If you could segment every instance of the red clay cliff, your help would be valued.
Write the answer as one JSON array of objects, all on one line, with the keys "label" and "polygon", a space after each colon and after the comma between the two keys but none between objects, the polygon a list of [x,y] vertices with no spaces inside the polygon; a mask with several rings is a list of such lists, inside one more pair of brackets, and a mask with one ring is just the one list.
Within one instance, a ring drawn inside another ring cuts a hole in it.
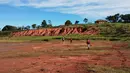
[{"label": "red clay cliff", "polygon": [[65,27],[61,28],[46,28],[42,29],[30,30],[21,31],[17,32],[13,32],[12,35],[15,36],[56,36],[61,35],[74,34],[81,34],[90,35],[94,35],[99,33],[99,30],[95,27],[91,27],[87,29],[83,29],[83,27]]}]

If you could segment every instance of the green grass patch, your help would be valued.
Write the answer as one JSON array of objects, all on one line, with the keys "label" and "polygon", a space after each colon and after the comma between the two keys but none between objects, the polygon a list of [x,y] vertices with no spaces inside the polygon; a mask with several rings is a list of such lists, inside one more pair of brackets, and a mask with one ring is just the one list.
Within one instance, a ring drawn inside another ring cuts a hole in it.
[{"label": "green grass patch", "polygon": [[23,42],[36,41],[47,41],[61,39],[63,37],[61,36],[22,36],[20,37],[10,37],[12,38],[6,37],[2,37],[0,38],[0,42]]},{"label": "green grass patch", "polygon": [[95,71],[95,73],[130,73],[130,68],[114,68],[105,66],[93,65],[89,65],[88,68],[88,70],[93,71]]}]

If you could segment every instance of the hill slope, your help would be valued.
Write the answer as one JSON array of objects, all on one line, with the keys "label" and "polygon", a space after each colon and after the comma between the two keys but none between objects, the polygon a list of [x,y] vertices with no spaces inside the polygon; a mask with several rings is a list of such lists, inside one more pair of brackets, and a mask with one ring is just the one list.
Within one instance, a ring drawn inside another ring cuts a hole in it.
[{"label": "hill slope", "polygon": [[99,29],[95,27],[91,27],[87,29],[88,28],[84,29],[83,27],[64,27],[62,28],[47,28],[43,29],[31,30],[21,31],[17,32],[13,32],[12,35],[15,36],[56,36],[61,35],[74,34],[82,34],[91,35],[98,34],[99,33]]}]

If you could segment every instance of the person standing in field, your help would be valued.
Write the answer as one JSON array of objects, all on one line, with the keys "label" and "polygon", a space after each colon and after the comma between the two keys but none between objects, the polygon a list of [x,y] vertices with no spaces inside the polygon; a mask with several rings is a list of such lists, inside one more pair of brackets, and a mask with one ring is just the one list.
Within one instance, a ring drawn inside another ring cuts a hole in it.
[{"label": "person standing in field", "polygon": [[70,43],[72,43],[72,38],[70,38]]},{"label": "person standing in field", "polygon": [[90,40],[88,39],[87,38],[86,42],[88,50],[90,49],[91,43],[90,45]]},{"label": "person standing in field", "polygon": [[62,36],[62,42],[66,41],[65,40],[64,36],[63,38]]}]

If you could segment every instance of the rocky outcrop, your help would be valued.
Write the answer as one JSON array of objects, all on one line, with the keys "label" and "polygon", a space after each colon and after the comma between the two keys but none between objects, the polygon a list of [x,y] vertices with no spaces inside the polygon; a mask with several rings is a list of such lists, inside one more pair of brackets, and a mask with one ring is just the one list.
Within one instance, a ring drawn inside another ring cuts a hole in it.
[{"label": "rocky outcrop", "polygon": [[61,35],[74,34],[81,34],[90,35],[94,35],[99,33],[98,29],[95,27],[90,27],[90,28],[85,30],[81,27],[66,27],[62,28],[48,28],[44,29],[30,30],[23,31],[17,32],[13,32],[12,35],[15,36],[56,36]]}]

